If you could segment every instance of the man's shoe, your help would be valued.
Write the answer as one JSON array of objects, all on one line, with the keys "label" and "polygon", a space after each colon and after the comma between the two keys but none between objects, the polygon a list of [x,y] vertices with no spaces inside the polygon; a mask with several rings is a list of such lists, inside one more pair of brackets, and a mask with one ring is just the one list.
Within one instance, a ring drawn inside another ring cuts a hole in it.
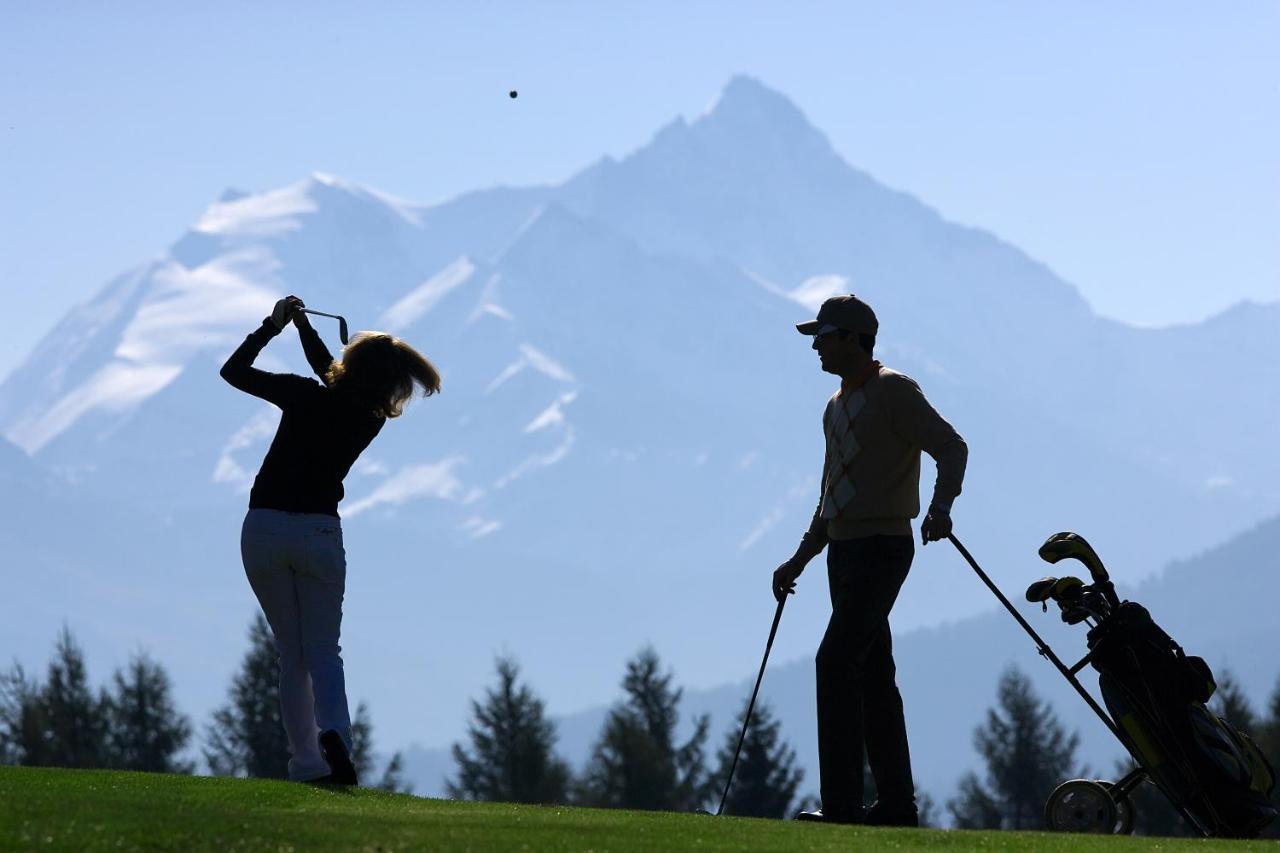
[{"label": "man's shoe", "polygon": [[858,824],[864,822],[864,814],[856,812],[848,814],[838,813],[825,813],[822,809],[810,811],[802,811],[796,814],[794,819],[798,821],[827,823],[832,824]]},{"label": "man's shoe", "polygon": [[864,821],[867,825],[895,827],[919,827],[918,807],[913,803],[899,806],[882,805],[878,800],[868,810]]},{"label": "man's shoe", "polygon": [[328,730],[319,735],[318,741],[321,753],[332,772],[329,781],[333,784],[354,786],[358,785],[357,774],[346,745],[337,731],[333,730]]}]

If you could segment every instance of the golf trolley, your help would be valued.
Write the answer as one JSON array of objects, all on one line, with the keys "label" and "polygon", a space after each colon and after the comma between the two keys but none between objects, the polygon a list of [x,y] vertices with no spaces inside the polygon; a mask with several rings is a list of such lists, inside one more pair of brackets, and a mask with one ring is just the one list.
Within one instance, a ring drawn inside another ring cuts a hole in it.
[{"label": "golf trolley", "polygon": [[[1179,645],[1152,620],[1147,610],[1137,603],[1120,600],[1102,562],[1086,540],[1073,532],[1062,532],[1049,537],[1037,553],[1051,565],[1065,558],[1077,559],[1088,568],[1093,584],[1074,577],[1047,577],[1030,584],[1025,598],[1046,610],[1050,599],[1059,606],[1064,623],[1088,625],[1087,654],[1073,666],[1066,666],[1014,608],[954,536],[950,540],[983,581],[1034,640],[1041,655],[1052,662],[1132,756],[1138,768],[1116,782],[1081,779],[1065,781],[1050,794],[1044,810],[1049,830],[1126,834],[1134,830],[1135,810],[1130,794],[1146,780],[1163,793],[1190,827],[1204,836],[1254,837],[1277,816],[1269,800],[1275,773],[1252,740],[1204,707],[1216,688],[1211,671],[1201,658],[1187,656]],[[1088,665],[1098,671],[1105,712],[1076,677]]]}]

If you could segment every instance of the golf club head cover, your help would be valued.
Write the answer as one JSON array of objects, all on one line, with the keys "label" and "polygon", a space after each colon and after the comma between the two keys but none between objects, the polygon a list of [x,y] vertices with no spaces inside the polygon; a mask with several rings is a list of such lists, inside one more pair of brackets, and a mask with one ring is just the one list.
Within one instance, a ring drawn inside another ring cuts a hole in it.
[{"label": "golf club head cover", "polygon": [[1068,602],[1074,602],[1080,599],[1085,585],[1082,580],[1073,576],[1064,576],[1057,581],[1049,591],[1050,597],[1061,605]]},{"label": "golf club head cover", "polygon": [[1053,587],[1058,581],[1058,577],[1048,576],[1034,582],[1027,588],[1025,595],[1027,601],[1033,603],[1043,603],[1049,599]]},{"label": "golf club head cover", "polygon": [[1050,536],[1040,548],[1038,554],[1044,561],[1054,564],[1065,558],[1073,558],[1082,562],[1089,570],[1093,579],[1097,581],[1109,581],[1109,575],[1095,551],[1084,538],[1074,532],[1064,531]]}]

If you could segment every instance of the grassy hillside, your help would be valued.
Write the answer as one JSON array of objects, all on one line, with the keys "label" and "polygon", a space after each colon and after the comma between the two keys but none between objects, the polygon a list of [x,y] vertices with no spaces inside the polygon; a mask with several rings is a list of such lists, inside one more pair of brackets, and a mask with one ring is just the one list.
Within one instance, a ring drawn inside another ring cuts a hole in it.
[{"label": "grassy hillside", "polygon": [[425,799],[368,790],[331,790],[275,781],[224,779],[116,772],[0,767],[0,849],[58,850],[203,849],[216,850],[290,850],[645,851],[884,850],[1151,851],[1277,849],[1275,844],[1093,837],[1031,833],[986,833],[817,826],[786,821],[721,818],[693,815],[469,803]]}]

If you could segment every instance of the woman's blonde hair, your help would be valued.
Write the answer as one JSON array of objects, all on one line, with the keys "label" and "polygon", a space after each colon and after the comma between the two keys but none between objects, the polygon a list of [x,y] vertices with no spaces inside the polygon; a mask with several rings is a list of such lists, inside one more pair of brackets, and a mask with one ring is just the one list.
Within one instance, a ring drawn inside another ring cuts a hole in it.
[{"label": "woman's blonde hair", "polygon": [[407,343],[383,332],[361,332],[356,335],[344,349],[341,360],[333,362],[325,376],[326,384],[334,390],[358,394],[370,400],[376,414],[389,418],[399,417],[406,402],[413,396],[415,385],[420,386],[425,397],[441,391],[440,375],[432,363]]}]

